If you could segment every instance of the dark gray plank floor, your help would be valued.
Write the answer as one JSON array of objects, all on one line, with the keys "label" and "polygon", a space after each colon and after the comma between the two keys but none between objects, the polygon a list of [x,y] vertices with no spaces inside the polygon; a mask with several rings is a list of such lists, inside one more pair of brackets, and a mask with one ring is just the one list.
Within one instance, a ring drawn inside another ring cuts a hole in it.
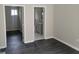
[{"label": "dark gray plank floor", "polygon": [[25,44],[23,43],[22,38],[21,32],[17,31],[13,32],[7,32],[7,44],[6,53],[9,54],[78,54],[79,52],[75,50],[60,42],[52,38],[47,40],[44,39],[36,41],[31,43]]}]

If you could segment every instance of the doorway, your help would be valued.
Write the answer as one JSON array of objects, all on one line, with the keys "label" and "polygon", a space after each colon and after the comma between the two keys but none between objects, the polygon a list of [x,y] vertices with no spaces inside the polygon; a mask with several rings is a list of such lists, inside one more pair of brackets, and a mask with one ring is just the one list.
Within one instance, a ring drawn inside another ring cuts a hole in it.
[{"label": "doorway", "polygon": [[34,7],[34,27],[35,39],[36,40],[44,39],[44,21],[45,11],[44,7]]},{"label": "doorway", "polygon": [[12,52],[12,48],[15,49],[22,45],[23,41],[23,37],[24,39],[23,34],[23,26],[24,16],[23,18],[24,14],[24,8],[21,6],[5,6],[5,13],[6,27],[6,32],[7,42],[7,46],[8,50],[7,51],[9,50],[10,51],[9,49],[11,49]]}]

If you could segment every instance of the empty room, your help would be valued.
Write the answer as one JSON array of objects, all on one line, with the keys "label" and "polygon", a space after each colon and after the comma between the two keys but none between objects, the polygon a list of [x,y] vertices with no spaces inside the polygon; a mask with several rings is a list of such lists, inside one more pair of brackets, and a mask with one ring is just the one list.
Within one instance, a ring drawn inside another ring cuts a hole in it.
[{"label": "empty room", "polygon": [[79,23],[79,4],[0,4],[0,54],[79,54],[79,26],[77,25],[79,25],[78,21]]}]

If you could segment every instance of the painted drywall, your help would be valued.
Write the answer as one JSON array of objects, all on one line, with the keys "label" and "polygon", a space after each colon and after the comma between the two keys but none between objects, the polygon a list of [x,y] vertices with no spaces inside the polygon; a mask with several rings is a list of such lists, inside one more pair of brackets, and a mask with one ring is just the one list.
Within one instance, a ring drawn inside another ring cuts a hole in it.
[{"label": "painted drywall", "polygon": [[54,9],[53,10],[54,6],[55,5],[46,5],[46,12],[45,16],[46,14],[45,19],[45,39],[52,38],[53,36],[53,25],[54,23],[53,24],[54,16],[53,18],[54,14],[54,11],[53,13]]},{"label": "painted drywall", "polygon": [[25,5],[24,8],[24,43],[27,43],[35,41],[34,40],[34,29],[33,24],[34,26],[33,15],[33,9],[32,5]]},{"label": "painted drywall", "polygon": [[64,42],[65,42],[70,45],[74,48],[77,48],[75,49],[79,50],[79,5],[71,5],[73,4],[69,5],[65,5],[61,4],[63,5],[54,5],[54,37],[58,38],[59,39]]},{"label": "painted drywall", "polygon": [[45,39],[50,38],[52,38],[53,34],[53,5],[25,5],[24,14],[24,27],[25,25],[24,29],[25,33],[24,38],[24,42],[26,43],[35,41],[34,34],[34,7],[45,7],[45,18],[44,22],[45,20],[44,24],[45,28],[44,26],[44,37]]},{"label": "painted drywall", "polygon": [[3,48],[7,47],[6,46],[6,33],[5,30],[6,32],[5,27],[4,15],[3,8],[4,10],[3,5],[0,4],[0,49]]}]

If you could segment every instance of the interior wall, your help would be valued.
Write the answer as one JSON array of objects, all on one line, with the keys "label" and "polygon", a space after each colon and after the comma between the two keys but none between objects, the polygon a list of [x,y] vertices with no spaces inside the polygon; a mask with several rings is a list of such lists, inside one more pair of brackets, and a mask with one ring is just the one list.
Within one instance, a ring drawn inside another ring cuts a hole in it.
[{"label": "interior wall", "polygon": [[7,47],[6,46],[6,31],[5,22],[4,17],[5,19],[4,14],[4,10],[3,5],[0,4],[0,49],[3,48]]},{"label": "interior wall", "polygon": [[27,43],[35,41],[34,40],[34,22],[33,17],[34,19],[33,9],[33,5],[27,4],[29,5],[25,5],[24,12],[24,43]]},{"label": "interior wall", "polygon": [[46,6],[46,11],[45,16],[46,14],[45,19],[45,30],[44,28],[45,33],[44,36],[45,34],[45,39],[48,39],[53,37],[53,31],[54,27],[53,29],[54,23],[53,24],[54,18],[54,5],[53,4],[44,5]]},{"label": "interior wall", "polygon": [[34,35],[34,7],[45,7],[45,18],[44,22],[45,20],[44,25],[44,37],[45,39],[50,38],[54,37],[53,36],[53,16],[52,18],[53,14],[53,5],[34,5],[30,4],[32,5],[25,5],[25,7],[24,11],[25,9],[24,13],[25,17],[24,20],[25,18],[24,23],[25,27],[24,31],[28,31],[25,33],[24,39],[25,37],[24,42],[26,43],[31,42],[35,40]]},{"label": "interior wall", "polygon": [[61,4],[63,5],[54,5],[54,37],[55,37],[68,44],[74,48],[78,50],[79,50],[79,5],[71,5],[73,4],[70,5],[66,4],[68,5]]}]

